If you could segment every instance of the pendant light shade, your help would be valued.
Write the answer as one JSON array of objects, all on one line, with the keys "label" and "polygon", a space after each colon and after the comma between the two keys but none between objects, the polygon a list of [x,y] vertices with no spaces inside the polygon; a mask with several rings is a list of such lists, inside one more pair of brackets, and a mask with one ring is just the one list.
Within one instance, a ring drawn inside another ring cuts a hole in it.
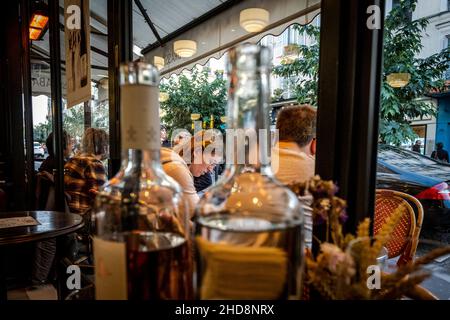
[{"label": "pendant light shade", "polygon": [[183,58],[187,58],[192,56],[196,53],[197,49],[197,44],[195,41],[189,40],[179,40],[174,42],[174,50],[177,55]]},{"label": "pendant light shade", "polygon": [[388,75],[387,76],[387,82],[391,87],[396,88],[400,88],[404,87],[409,83],[411,76],[409,73],[392,73]]},{"label": "pendant light shade", "polygon": [[163,67],[164,69],[165,63],[164,58],[159,56],[154,56],[154,65],[158,68],[156,69],[161,70]]},{"label": "pendant light shade", "polygon": [[267,10],[260,8],[249,8],[241,11],[240,14],[240,25],[248,32],[258,32],[264,29],[268,25],[269,21],[269,13]]}]

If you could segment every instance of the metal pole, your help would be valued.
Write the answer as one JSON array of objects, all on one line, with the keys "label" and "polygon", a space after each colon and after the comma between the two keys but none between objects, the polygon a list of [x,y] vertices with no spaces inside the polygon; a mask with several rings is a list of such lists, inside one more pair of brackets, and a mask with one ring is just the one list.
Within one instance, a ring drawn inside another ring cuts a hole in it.
[{"label": "metal pole", "polygon": [[63,147],[63,129],[62,106],[61,79],[61,54],[59,20],[59,0],[49,0],[48,4],[49,10],[50,53],[51,83],[52,116],[53,132],[53,139],[56,164],[56,169],[54,170],[55,192],[55,201],[56,209],[60,211],[64,211],[64,170]]},{"label": "metal pole", "polygon": [[[324,179],[331,179],[338,183],[341,196],[348,201],[348,219],[346,226],[347,232],[355,232],[358,223],[366,217],[373,218],[376,175],[378,128],[383,41],[384,0],[351,0],[347,1],[323,0],[322,5],[320,51],[318,109],[316,172]],[[380,22],[380,28],[370,29],[367,24],[369,16],[367,8],[373,5],[378,6],[380,15],[376,17]],[[323,239],[323,228],[315,226],[314,233],[317,238]]]},{"label": "metal pole", "polygon": [[6,184],[10,186],[10,190],[8,190],[8,207],[13,210],[22,210],[26,209],[25,191],[26,189],[25,172],[25,156],[24,131],[23,124],[24,120],[22,79],[21,60],[22,51],[20,37],[21,39],[21,33],[19,17],[20,9],[18,1],[8,1],[3,3],[3,8],[4,13],[1,25],[2,25],[1,38],[2,44],[0,48],[1,61],[0,66],[1,83],[0,88],[0,113],[1,123],[0,128],[1,132],[0,137],[0,151],[6,164],[5,168]]},{"label": "metal pole", "polygon": [[119,63],[127,61],[133,61],[132,14],[132,0],[108,0],[108,49],[109,53],[108,64],[109,69],[108,73],[109,87],[109,130],[110,144],[109,175],[112,176],[119,170],[121,161],[120,132],[120,99],[119,76]]},{"label": "metal pole", "polygon": [[35,196],[35,180],[34,157],[34,145],[33,124],[32,101],[31,76],[30,51],[29,28],[29,0],[21,0],[20,3],[22,51],[22,80],[23,92],[24,114],[26,150],[26,164],[27,190],[27,206],[29,209],[33,209]]}]

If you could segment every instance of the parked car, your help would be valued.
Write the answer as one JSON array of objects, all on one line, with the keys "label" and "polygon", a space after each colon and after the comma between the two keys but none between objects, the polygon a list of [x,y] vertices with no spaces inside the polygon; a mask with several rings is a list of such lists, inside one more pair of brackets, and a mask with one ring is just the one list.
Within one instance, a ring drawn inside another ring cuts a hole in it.
[{"label": "parked car", "polygon": [[44,149],[39,142],[34,142],[34,156],[37,157],[44,158],[45,153],[44,150]]},{"label": "parked car", "polygon": [[377,188],[388,189],[404,192],[414,196],[420,201],[424,208],[424,219],[423,228],[424,232],[432,230],[441,230],[450,233],[450,164],[439,162],[433,159],[415,152],[387,145],[379,145],[378,152],[377,175]]}]

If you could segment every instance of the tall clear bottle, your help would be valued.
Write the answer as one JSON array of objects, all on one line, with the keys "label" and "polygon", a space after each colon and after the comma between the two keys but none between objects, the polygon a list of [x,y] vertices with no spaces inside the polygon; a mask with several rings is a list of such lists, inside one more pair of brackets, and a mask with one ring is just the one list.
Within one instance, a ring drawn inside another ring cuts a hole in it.
[{"label": "tall clear bottle", "polygon": [[121,140],[123,153],[121,169],[115,177],[110,180],[97,197],[93,214],[93,219],[95,226],[94,249],[96,292],[96,299],[190,299],[192,295],[192,260],[188,242],[189,234],[189,218],[183,200],[180,186],[164,172],[160,163],[160,143],[159,98],[159,75],[156,68],[144,62],[135,62],[121,65],[120,70],[121,98]]},{"label": "tall clear bottle", "polygon": [[270,161],[271,135],[269,121],[269,78],[271,70],[271,52],[269,48],[248,44],[231,49],[229,53],[228,69],[229,89],[228,112],[228,124],[226,144],[226,168],[224,176],[201,200],[196,211],[195,227],[197,254],[197,277],[196,296],[202,299],[298,299],[301,294],[303,255],[303,214],[295,194],[274,179]]}]

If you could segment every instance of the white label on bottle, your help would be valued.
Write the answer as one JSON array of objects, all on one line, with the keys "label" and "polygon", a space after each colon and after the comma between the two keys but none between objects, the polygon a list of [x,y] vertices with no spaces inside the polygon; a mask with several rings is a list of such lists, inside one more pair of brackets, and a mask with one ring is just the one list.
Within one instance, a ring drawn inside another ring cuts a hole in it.
[{"label": "white label on bottle", "polygon": [[125,243],[109,241],[95,237],[93,242],[94,248],[95,276],[96,292],[96,300],[126,300],[128,295],[127,286],[126,249]]},{"label": "white label on bottle", "polygon": [[160,131],[159,108],[159,90],[157,86],[137,85],[123,85],[121,88],[121,129],[122,149],[160,150]]}]

